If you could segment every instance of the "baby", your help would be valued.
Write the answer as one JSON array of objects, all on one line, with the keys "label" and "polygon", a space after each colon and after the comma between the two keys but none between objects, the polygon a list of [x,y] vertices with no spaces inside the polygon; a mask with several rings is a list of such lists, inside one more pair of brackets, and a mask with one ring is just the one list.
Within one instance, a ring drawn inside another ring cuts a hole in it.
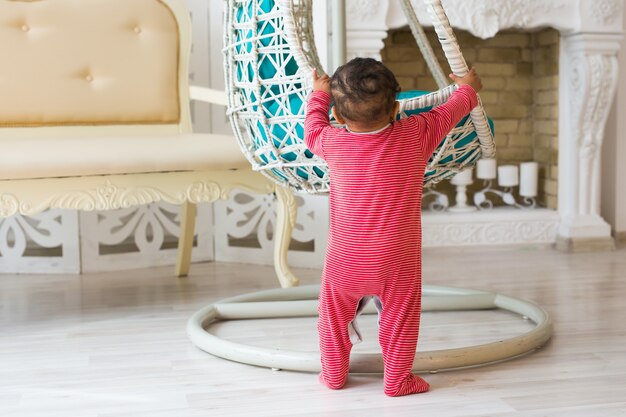
[{"label": "baby", "polygon": [[[333,77],[314,75],[314,90],[308,102],[305,123],[305,141],[308,148],[327,162],[330,173],[330,225],[327,250],[320,291],[318,326],[322,367],[320,381],[331,389],[340,389],[346,384],[349,371],[349,358],[352,345],[361,340],[355,318],[366,302],[373,298],[379,311],[379,337],[384,363],[384,393],[389,396],[399,396],[428,391],[428,383],[411,372],[417,343],[421,309],[421,203],[424,174],[427,162],[439,143],[459,121],[477,105],[477,91],[483,87],[473,68],[465,77],[450,76],[459,86],[446,103],[424,113],[395,121],[400,106],[395,97],[400,88],[393,73],[377,60],[366,58],[357,58],[338,68]],[[344,128],[330,126],[328,117],[331,100],[333,116]]]}]

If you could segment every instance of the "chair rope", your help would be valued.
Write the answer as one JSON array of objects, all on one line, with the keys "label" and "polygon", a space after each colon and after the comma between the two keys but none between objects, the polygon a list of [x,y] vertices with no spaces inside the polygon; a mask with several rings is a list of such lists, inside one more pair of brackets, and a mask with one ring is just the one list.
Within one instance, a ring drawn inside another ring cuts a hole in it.
[{"label": "chair rope", "polygon": [[449,85],[449,79],[445,75],[440,65],[422,27],[416,15],[410,0],[400,0],[401,7],[409,24],[410,29],[423,56],[429,69],[439,88],[442,89]]},{"label": "chair rope", "polygon": [[[440,0],[424,0],[434,28],[438,36],[441,45],[452,72],[458,76],[464,76],[469,70],[447,16]],[[477,107],[472,110],[470,114],[481,145],[483,158],[493,158],[495,155],[495,143],[480,97],[478,99],[479,103]]]}]

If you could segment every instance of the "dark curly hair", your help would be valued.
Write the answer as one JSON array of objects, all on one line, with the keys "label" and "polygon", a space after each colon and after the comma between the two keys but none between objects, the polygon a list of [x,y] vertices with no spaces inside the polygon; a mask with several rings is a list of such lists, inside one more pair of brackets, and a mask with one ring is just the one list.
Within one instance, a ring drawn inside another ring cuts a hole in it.
[{"label": "dark curly hair", "polygon": [[386,115],[392,111],[396,100],[396,95],[401,89],[393,73],[379,61],[371,58],[355,58],[337,69],[332,77],[330,82],[331,92],[338,115],[350,121],[359,122],[370,122],[379,121],[382,115]]}]

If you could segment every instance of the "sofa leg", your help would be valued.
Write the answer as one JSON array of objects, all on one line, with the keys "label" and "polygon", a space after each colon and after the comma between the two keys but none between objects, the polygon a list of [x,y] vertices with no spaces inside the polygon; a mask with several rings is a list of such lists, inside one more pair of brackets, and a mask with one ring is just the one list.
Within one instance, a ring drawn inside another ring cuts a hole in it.
[{"label": "sofa leg", "polygon": [[282,288],[298,286],[299,280],[291,271],[288,264],[288,249],[291,239],[292,230],[295,224],[297,212],[297,206],[295,197],[292,191],[286,188],[280,186],[276,186],[275,193],[277,197],[277,212],[276,227],[274,239],[274,262],[275,270]]},{"label": "sofa leg", "polygon": [[197,205],[189,202],[184,202],[181,207],[180,233],[179,237],[175,272],[177,277],[183,277],[188,275],[191,257],[197,209]]}]

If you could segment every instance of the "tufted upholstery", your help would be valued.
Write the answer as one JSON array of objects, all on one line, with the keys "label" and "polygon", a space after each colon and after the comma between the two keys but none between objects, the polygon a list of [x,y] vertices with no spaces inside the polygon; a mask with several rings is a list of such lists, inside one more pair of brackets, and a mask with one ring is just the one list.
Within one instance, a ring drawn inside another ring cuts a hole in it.
[{"label": "tufted upholstery", "polygon": [[0,98],[0,126],[108,124],[144,124],[148,123],[177,124],[180,120],[180,106],[178,70],[179,64],[179,28],[173,12],[161,0],[0,0],[0,43],[2,47],[2,63],[0,67]]}]

